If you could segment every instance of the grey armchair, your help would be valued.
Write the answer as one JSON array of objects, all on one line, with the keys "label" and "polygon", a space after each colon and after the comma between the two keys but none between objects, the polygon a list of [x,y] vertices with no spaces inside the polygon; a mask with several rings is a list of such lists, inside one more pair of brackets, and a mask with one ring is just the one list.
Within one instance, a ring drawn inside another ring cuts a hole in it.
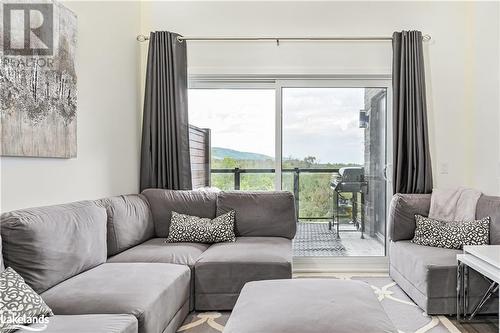
[{"label": "grey armchair", "polygon": [[[430,194],[396,194],[392,199],[388,226],[389,244],[390,276],[421,308],[429,314],[456,314],[457,261],[455,256],[462,251],[456,250],[423,246],[417,245],[411,242],[415,229],[415,214],[427,216],[430,208]],[[490,244],[500,244],[500,197],[487,196],[483,195],[479,200],[476,210],[476,218],[479,219],[487,216],[491,217],[490,232]],[[470,306],[474,306],[488,287],[489,283],[478,273],[471,271],[470,278]],[[483,308],[483,312],[496,312],[498,307],[498,299],[493,299],[488,305]]]}]

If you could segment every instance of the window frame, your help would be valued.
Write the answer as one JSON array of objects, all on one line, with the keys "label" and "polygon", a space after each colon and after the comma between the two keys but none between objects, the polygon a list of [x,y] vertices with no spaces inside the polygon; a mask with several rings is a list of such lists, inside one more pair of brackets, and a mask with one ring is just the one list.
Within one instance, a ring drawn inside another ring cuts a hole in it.
[{"label": "window frame", "polygon": [[[363,75],[316,76],[312,75],[290,76],[246,76],[224,75],[191,75],[189,78],[188,89],[274,89],[276,102],[275,109],[275,168],[276,172],[275,183],[275,190],[281,189],[282,179],[281,175],[282,155],[282,118],[283,114],[282,99],[282,92],[283,88],[384,88],[387,92],[387,106],[386,125],[387,129],[392,128],[392,118],[390,110],[392,110],[392,82],[389,75]],[[392,151],[392,141],[386,131],[386,152]],[[386,168],[392,165],[392,156],[387,153],[386,160]],[[390,183],[389,175],[386,180]]]},{"label": "window frame", "polygon": [[[385,167],[386,193],[386,212],[389,212],[390,201],[392,197],[392,153],[393,148],[392,135],[389,135],[392,128],[392,82],[390,74],[370,75],[207,75],[189,75],[188,89],[275,89],[275,189],[280,191],[282,184],[282,158],[283,110],[282,89],[287,88],[381,88],[386,89],[386,163]],[[322,272],[337,271],[339,262],[355,258],[361,271],[379,272],[386,270],[388,247],[387,230],[385,242],[385,256],[363,257],[327,258],[323,257],[315,258],[294,258],[294,262],[299,266],[297,272],[308,272],[317,270],[319,266]]]}]

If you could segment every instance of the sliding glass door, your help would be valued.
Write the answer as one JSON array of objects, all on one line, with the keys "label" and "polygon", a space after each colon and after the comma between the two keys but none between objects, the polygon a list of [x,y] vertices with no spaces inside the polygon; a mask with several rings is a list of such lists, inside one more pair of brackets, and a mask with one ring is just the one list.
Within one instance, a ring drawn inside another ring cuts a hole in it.
[{"label": "sliding glass door", "polygon": [[219,78],[215,80],[194,81],[189,93],[190,123],[198,127],[210,129],[210,164],[211,186],[224,190],[266,190],[283,189],[294,193],[299,221],[294,242],[294,255],[298,257],[385,256],[385,244],[386,212],[391,194],[385,171],[391,160],[386,153],[390,149],[386,131],[390,125],[387,111],[390,107],[390,81],[369,79],[271,80],[246,82],[233,80],[224,81]]},{"label": "sliding glass door", "polygon": [[384,173],[386,162],[386,113],[387,89],[383,87],[331,87],[306,84],[302,87],[294,85],[290,86],[284,84],[281,91],[282,107],[282,154],[281,159],[282,189],[294,191],[299,219],[297,236],[294,243],[295,256],[384,256],[385,250],[386,184]]}]

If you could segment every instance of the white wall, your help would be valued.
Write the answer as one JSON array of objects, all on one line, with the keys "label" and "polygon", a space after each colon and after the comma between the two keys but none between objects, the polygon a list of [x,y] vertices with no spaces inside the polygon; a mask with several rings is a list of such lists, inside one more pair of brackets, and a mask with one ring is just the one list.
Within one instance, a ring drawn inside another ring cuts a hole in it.
[{"label": "white wall", "polygon": [[66,2],[65,4],[78,15],[78,38],[76,63],[78,79],[78,122],[77,126],[78,152],[77,158],[71,159],[34,158],[23,158],[1,157],[1,211],[8,211],[19,208],[67,202],[84,199],[92,199],[112,195],[138,191],[140,130],[139,85],[139,49],[135,37],[140,28],[140,4],[136,2],[117,3],[95,2]]},{"label": "white wall", "polygon": [[[500,7],[498,2],[366,2],[169,2],[64,2],[77,13],[79,22],[77,63],[78,81],[78,158],[69,160],[1,157],[1,211],[33,206],[66,202],[138,191],[138,179],[140,135],[140,117],[143,75],[139,75],[139,63],[144,70],[146,42],[139,47],[135,39],[136,34],[165,29],[188,35],[224,36],[229,35],[391,35],[394,30],[418,29],[433,36],[432,42],[425,44],[430,132],[436,186],[470,185],[492,194],[500,194],[500,170],[499,27]],[[188,51],[190,74],[206,74],[391,74],[391,46],[387,43],[282,43],[280,48],[271,43],[191,43]],[[447,165],[448,174],[441,174],[442,167]]]},{"label": "white wall", "polygon": [[[499,81],[499,2],[337,2],[145,2],[142,6],[142,33],[154,30],[170,30],[186,35],[227,36],[282,36],[391,35],[394,30],[417,29],[432,36],[432,41],[425,46],[431,148],[435,177],[435,187],[465,185],[476,187],[490,194],[500,194],[500,147],[499,126],[500,122]],[[391,74],[391,43],[282,43],[278,48],[272,43],[211,43],[191,42],[188,49],[189,71],[193,74]],[[141,47],[145,53],[146,44]]]},{"label": "white wall", "polygon": [[[475,44],[472,44],[472,68],[474,76],[471,82],[475,97],[469,113],[470,122],[474,125],[473,151],[471,170],[473,174],[472,183],[479,184],[488,189],[493,193],[500,194],[500,3],[496,2],[497,11],[491,6],[478,6],[473,10],[471,19],[476,25]],[[494,17],[496,12],[496,20],[485,20],[485,17]]]}]

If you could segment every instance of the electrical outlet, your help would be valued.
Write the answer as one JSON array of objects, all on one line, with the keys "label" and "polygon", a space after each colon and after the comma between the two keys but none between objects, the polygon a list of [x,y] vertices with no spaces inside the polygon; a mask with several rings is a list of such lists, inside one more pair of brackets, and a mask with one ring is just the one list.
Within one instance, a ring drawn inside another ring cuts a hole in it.
[{"label": "electrical outlet", "polygon": [[441,163],[440,166],[440,174],[448,174],[449,172],[448,167],[448,163]]}]

